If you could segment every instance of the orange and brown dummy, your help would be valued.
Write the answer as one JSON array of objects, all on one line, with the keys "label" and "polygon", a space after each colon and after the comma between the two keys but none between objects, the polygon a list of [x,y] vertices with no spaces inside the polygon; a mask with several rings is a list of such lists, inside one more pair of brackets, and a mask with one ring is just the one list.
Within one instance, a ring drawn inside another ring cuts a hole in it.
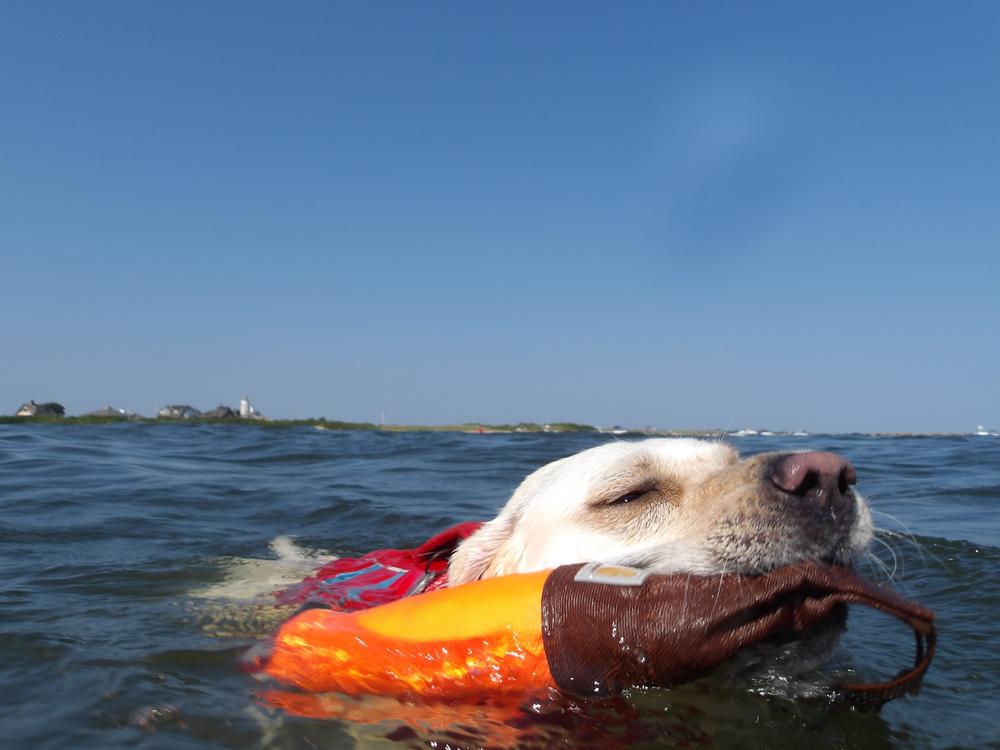
[{"label": "orange and brown dummy", "polygon": [[650,575],[636,569],[593,564],[565,566],[547,571],[494,578],[411,597],[360,612],[345,613],[308,608],[282,625],[263,670],[278,681],[305,691],[452,698],[533,692],[554,687],[575,695],[607,694],[631,687],[671,686],[695,679],[748,646],[773,637],[794,636],[835,615],[845,604],[865,604],[902,619],[914,630],[917,646],[914,666],[885,683],[840,685],[839,696],[851,705],[875,707],[915,688],[929,665],[936,643],[932,612],[862,578],[852,570],[805,562],[757,576]]}]

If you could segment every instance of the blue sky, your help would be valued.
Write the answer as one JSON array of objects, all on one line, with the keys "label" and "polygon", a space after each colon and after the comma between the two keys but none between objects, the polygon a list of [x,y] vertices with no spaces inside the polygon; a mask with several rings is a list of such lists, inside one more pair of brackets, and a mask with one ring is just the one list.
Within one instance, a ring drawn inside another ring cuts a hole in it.
[{"label": "blue sky", "polygon": [[978,423],[1000,426],[1000,10],[996,3],[394,3],[6,3],[0,9],[0,352],[0,413],[12,413],[24,399],[59,400],[74,414],[110,403],[148,413],[164,403],[233,404],[246,391],[268,415],[401,422],[568,420],[600,424],[829,430],[970,430]]}]

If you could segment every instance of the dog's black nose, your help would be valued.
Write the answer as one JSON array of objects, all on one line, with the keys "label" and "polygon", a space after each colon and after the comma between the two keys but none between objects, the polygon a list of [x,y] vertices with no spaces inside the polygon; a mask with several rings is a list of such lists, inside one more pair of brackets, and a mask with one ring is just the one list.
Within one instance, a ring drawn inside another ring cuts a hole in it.
[{"label": "dog's black nose", "polygon": [[834,453],[817,451],[784,455],[779,457],[772,462],[770,480],[778,488],[794,496],[809,500],[824,508],[830,507],[837,511],[846,508],[853,504],[853,497],[849,491],[851,486],[857,483],[856,472],[852,464],[846,459]]}]

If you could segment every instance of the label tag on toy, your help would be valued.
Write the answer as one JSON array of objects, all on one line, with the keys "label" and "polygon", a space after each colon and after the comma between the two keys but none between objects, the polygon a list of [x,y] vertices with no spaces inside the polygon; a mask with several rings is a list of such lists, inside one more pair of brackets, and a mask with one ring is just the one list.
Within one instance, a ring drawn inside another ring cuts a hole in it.
[{"label": "label tag on toy", "polygon": [[649,571],[631,567],[594,562],[585,565],[574,575],[574,581],[581,582],[599,583],[622,586],[638,586],[648,577]]}]

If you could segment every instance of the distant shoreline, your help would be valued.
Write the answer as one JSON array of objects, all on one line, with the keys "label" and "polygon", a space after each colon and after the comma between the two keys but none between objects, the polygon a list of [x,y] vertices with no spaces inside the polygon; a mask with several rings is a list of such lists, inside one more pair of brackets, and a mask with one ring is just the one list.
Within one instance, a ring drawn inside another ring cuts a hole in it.
[{"label": "distant shoreline", "polygon": [[[509,424],[467,423],[444,425],[394,425],[363,422],[350,422],[320,418],[299,419],[185,418],[115,417],[106,416],[34,417],[22,417],[1,415],[0,424],[99,425],[126,423],[150,425],[236,425],[269,428],[312,427],[322,430],[338,431],[342,430],[396,432],[456,432],[470,434],[525,434],[578,433],[678,437],[747,437],[718,429],[602,428],[580,423],[525,423]],[[976,437],[970,433],[948,432],[912,432],[828,433],[820,432],[797,435],[790,432],[774,431],[760,437],[806,437],[862,435],[866,437],[907,438],[942,437]]]},{"label": "distant shoreline", "polygon": [[235,425],[271,428],[292,427],[312,427],[329,430],[351,430],[401,432],[457,432],[480,433],[563,433],[567,432],[600,433],[600,429],[590,425],[571,423],[538,424],[534,423],[501,424],[467,423],[448,425],[386,425],[364,422],[350,422],[320,418],[298,419],[260,419],[192,417],[188,418],[89,416],[74,416],[62,417],[54,416],[22,417],[3,415],[0,419],[0,424],[45,424],[82,425],[130,423],[152,425]]}]

